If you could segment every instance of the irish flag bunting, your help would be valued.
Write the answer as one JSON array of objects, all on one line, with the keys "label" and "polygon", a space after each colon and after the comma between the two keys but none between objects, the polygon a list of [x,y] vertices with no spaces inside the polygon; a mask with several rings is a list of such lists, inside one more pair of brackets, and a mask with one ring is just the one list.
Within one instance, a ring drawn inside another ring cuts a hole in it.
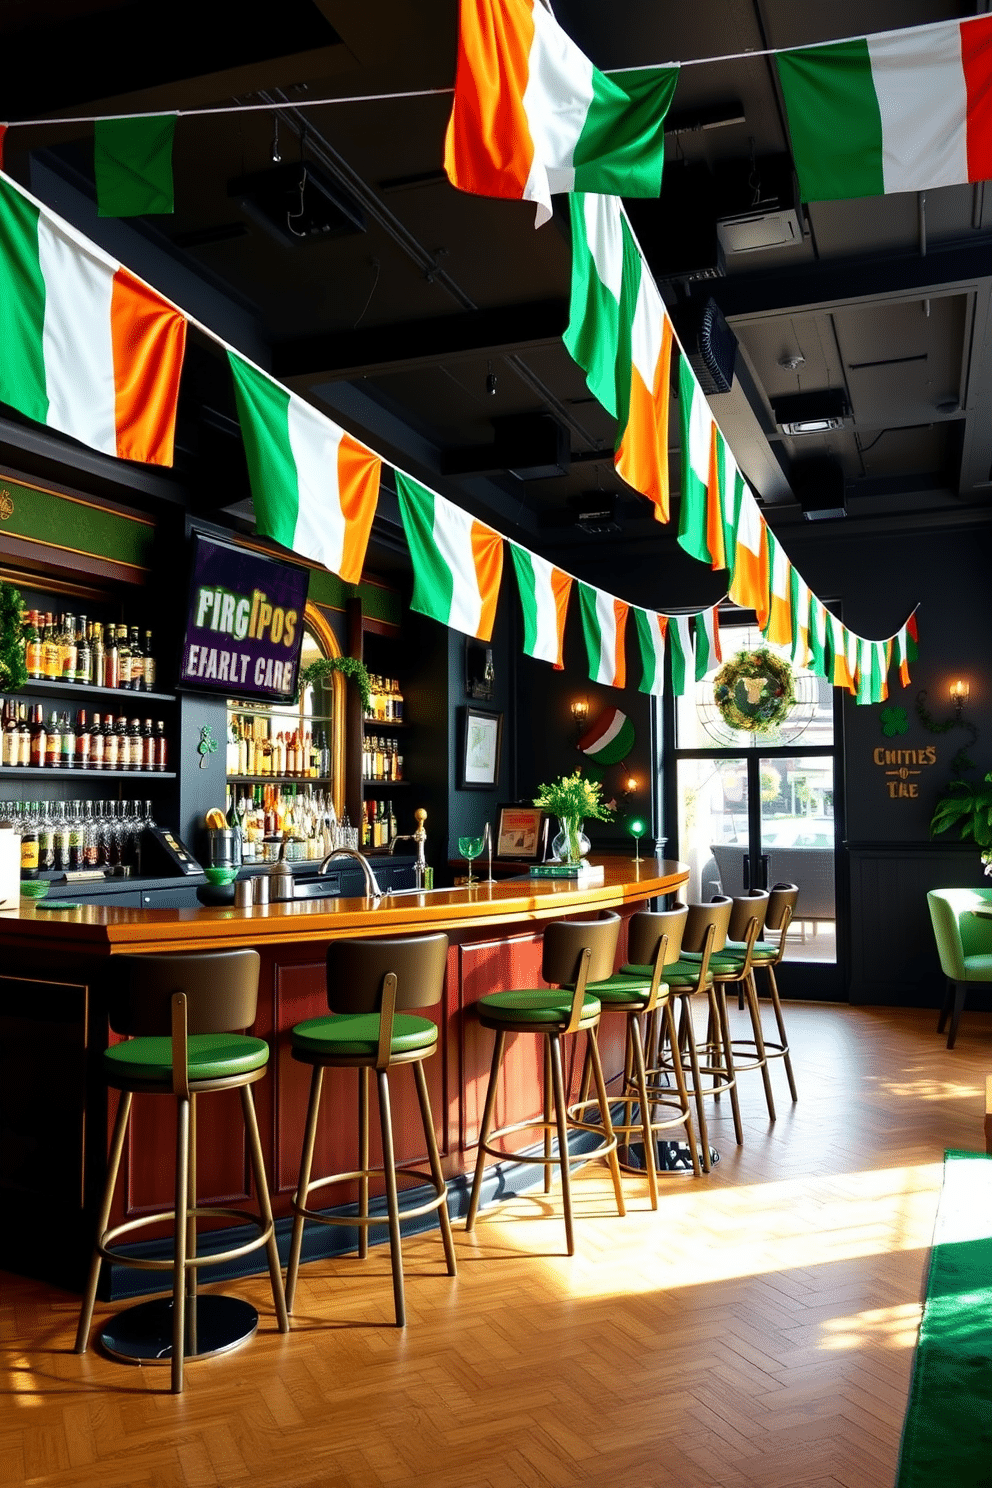
[{"label": "irish flag bunting", "polygon": [[629,607],[625,602],[579,581],[577,585],[580,604],[580,613],[589,662],[589,673],[591,681],[623,689],[626,680],[625,669],[624,636]]},{"label": "irish flag bunting", "polygon": [[414,585],[410,608],[482,640],[491,639],[502,569],[502,537],[438,494],[397,470],[396,482],[402,520],[413,563]]},{"label": "irish flag bunting", "polygon": [[678,68],[662,68],[607,77],[598,71],[556,22],[541,0],[461,0],[454,103],[445,141],[445,168],[451,183],[463,190],[486,196],[535,201],[538,227],[551,217],[551,193],[580,191],[654,198],[660,195],[664,153],[664,121],[678,78]]},{"label": "irish flag bunting", "polygon": [[5,178],[0,179],[0,334],[0,398],[31,418],[108,455],[165,466],[172,465],[177,397],[185,347],[186,319],[179,311],[104,252]]},{"label": "irish flag bunting", "polygon": [[848,655],[848,632],[838,617],[826,611],[826,626],[830,655],[832,659],[830,679],[834,686],[846,687],[850,691],[856,691],[855,675],[856,671],[856,656],[852,658]]},{"label": "irish flag bunting", "polygon": [[306,402],[229,350],[228,357],[232,372],[259,533],[324,565],[350,584],[360,580],[379,491],[381,459]]},{"label": "irish flag bunting", "polygon": [[562,667],[563,642],[568,601],[573,577],[542,558],[511,542],[510,549],[517,577],[524,624],[524,651],[526,655],[552,663],[557,669]]},{"label": "irish flag bunting", "polygon": [[642,664],[642,678],[638,688],[641,692],[661,696],[664,691],[665,638],[669,619],[662,614],[637,608],[632,608]]},{"label": "irish flag bunting", "polygon": [[682,484],[678,542],[691,556],[715,569],[726,567],[723,512],[718,476],[718,451],[725,443],[714,421],[704,394],[687,359],[679,356],[679,395],[681,424]]},{"label": "irish flag bunting", "polygon": [[719,624],[717,608],[714,607],[701,612],[694,617],[695,659],[695,680],[700,681],[722,661]]},{"label": "irish flag bunting", "polygon": [[992,178],[992,16],[982,15],[782,53],[776,59],[787,112],[802,200],[814,201],[916,191]]},{"label": "irish flag bunting", "polygon": [[792,612],[791,659],[793,666],[802,669],[806,667],[810,656],[809,637],[811,592],[796,570],[791,568],[791,602]]},{"label": "irish flag bunting", "polygon": [[917,645],[918,635],[916,616],[915,611],[895,635],[894,642],[895,656],[899,666],[900,680],[903,686],[908,686],[910,682],[909,664],[917,659],[918,649]]},{"label": "irish flag bunting", "polygon": [[808,670],[824,679],[828,679],[827,628],[828,613],[822,602],[811,591],[810,595],[808,640],[809,652]]},{"label": "irish flag bunting", "polygon": [[793,638],[792,613],[792,587],[791,582],[792,566],[784,550],[766,524],[770,577],[769,596],[770,604],[768,620],[764,632],[767,639],[776,644],[791,645]]},{"label": "irish flag bunting", "polygon": [[97,120],[94,126],[94,168],[99,216],[118,217],[152,214],[171,214],[174,210],[174,194],[172,161],[176,114]]},{"label": "irish flag bunting", "polygon": [[735,492],[737,499],[736,521],[733,534],[733,547],[729,593],[732,600],[741,607],[755,610],[759,629],[767,624],[770,607],[770,581],[768,569],[768,553],[765,538],[766,523],[748,486],[736,471]]},{"label": "irish flag bunting", "polygon": [[670,392],[670,366],[674,336],[672,324],[653,280],[642,263],[632,329],[630,381],[626,425],[621,436],[615,459],[616,469],[626,483],[653,503],[657,521],[669,521],[668,435]]},{"label": "irish flag bunting", "polygon": [[669,623],[667,632],[671,662],[672,686],[673,695],[677,697],[684,696],[689,688],[692,658],[692,647],[691,630],[693,617],[688,615],[674,615],[668,617]]}]

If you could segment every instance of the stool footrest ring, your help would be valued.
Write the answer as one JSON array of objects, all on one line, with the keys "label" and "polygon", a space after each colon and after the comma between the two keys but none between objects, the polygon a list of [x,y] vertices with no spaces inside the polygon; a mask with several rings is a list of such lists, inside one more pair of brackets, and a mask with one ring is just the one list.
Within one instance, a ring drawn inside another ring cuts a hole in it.
[{"label": "stool footrest ring", "polygon": [[[439,1209],[447,1200],[447,1186],[438,1188],[431,1173],[409,1166],[396,1166],[395,1175],[415,1179],[434,1190],[433,1196],[414,1207],[401,1207],[399,1213],[400,1222],[418,1217]],[[388,1215],[384,1212],[366,1216],[356,1215],[330,1215],[299,1205],[294,1194],[292,1205],[294,1213],[317,1223],[350,1227],[367,1226],[383,1226],[389,1223]],[[308,1198],[318,1189],[333,1184],[359,1181],[384,1174],[382,1167],[333,1174],[311,1181],[308,1187]]]},{"label": "stool footrest ring", "polygon": [[[187,1213],[188,1218],[221,1218],[236,1219],[254,1226],[260,1233],[243,1244],[220,1251],[213,1251],[186,1257],[185,1265],[187,1269],[227,1262],[249,1253],[267,1244],[274,1231],[273,1221],[266,1222],[257,1215],[242,1209],[212,1206],[191,1208]],[[132,1220],[107,1230],[98,1238],[96,1249],[104,1259],[137,1269],[172,1272],[176,1266],[174,1256],[162,1259],[133,1257],[113,1247],[123,1235],[157,1223],[176,1220],[174,1211],[170,1209]]]}]

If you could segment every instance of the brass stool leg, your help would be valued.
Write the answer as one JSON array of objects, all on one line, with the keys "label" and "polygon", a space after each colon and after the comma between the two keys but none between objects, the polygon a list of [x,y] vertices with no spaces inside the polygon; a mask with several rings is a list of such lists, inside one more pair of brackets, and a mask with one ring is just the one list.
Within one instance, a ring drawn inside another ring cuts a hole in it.
[{"label": "brass stool leg", "polygon": [[[369,1212],[369,1181],[368,1177],[369,1163],[368,1084],[369,1069],[366,1065],[357,1070],[358,1084],[359,1141],[358,1164],[363,1176],[359,1179],[359,1217],[367,1221]],[[369,1227],[367,1223],[363,1223],[358,1226],[358,1257],[363,1260],[367,1258],[369,1241]]]},{"label": "brass stool leg", "polygon": [[747,1004],[752,1024],[757,1061],[761,1070],[769,1120],[776,1121],[776,1114],[767,1057],[764,1043],[760,1011],[753,969],[741,989],[746,995]]},{"label": "brass stool leg", "polygon": [[792,1101],[798,1100],[797,1090],[792,1065],[788,1038],[773,966],[769,965],[765,968],[768,976],[770,994],[782,1049],[782,1055],[786,1070]]},{"label": "brass stool leg", "polygon": [[723,1058],[729,1090],[737,1145],[743,1145],[744,1139],[740,1113],[733,1050],[730,1038],[730,1032],[725,990],[724,984],[716,984],[716,996],[717,1012],[723,1049]]},{"label": "brass stool leg", "polygon": [[271,1201],[251,1087],[246,1085],[239,1088],[248,1144],[249,1154],[262,1221],[269,1233],[266,1248],[274,1304],[279,1332],[288,1332],[289,1324],[282,1279],[281,1266],[275,1234]]},{"label": "brass stool leg", "polygon": [[478,1210],[485,1167],[486,1153],[485,1147],[492,1125],[496,1099],[499,1073],[505,1045],[505,1031],[496,1031],[490,1076],[479,1139],[479,1148],[469,1209],[466,1221],[466,1232],[473,1229]]},{"label": "brass stool leg", "polygon": [[449,1275],[456,1275],[456,1260],[446,1194],[446,1184],[441,1165],[425,1073],[422,1061],[417,1060],[413,1065],[431,1170],[438,1193],[445,1193],[445,1201],[438,1206],[438,1215]]},{"label": "brass stool leg", "polygon": [[285,1288],[286,1309],[290,1314],[293,1309],[303,1237],[304,1217],[302,1211],[307,1204],[322,1086],[323,1066],[313,1065],[310,1093],[297,1191],[294,1200],[295,1211]]},{"label": "brass stool leg", "polygon": [[616,1138],[613,1130],[609,1107],[609,1099],[597,1043],[595,1027],[587,1029],[587,1052],[592,1064],[603,1124],[607,1142],[613,1144],[607,1155],[615,1192],[618,1213],[622,1218],[626,1212],[619,1163],[616,1148]]},{"label": "brass stool leg", "polygon": [[176,1161],[173,1294],[173,1330],[171,1372],[171,1393],[182,1393],[184,1384],[185,1309],[187,1225],[189,1171],[190,1104],[188,1098],[178,1098],[176,1117]]},{"label": "brass stool leg", "polygon": [[189,1262],[197,1256],[196,1204],[197,1176],[196,1156],[197,1152],[196,1123],[197,1103],[195,1094],[191,1092],[189,1099],[189,1118],[186,1232],[185,1301],[185,1338],[184,1347],[186,1356],[195,1356],[198,1351],[197,1331],[198,1321],[196,1302],[198,1284],[197,1267]]},{"label": "brass stool leg", "polygon": [[[685,1126],[692,1159],[694,1176],[700,1176],[700,1162],[690,1104],[681,1059],[675,1059],[673,1063],[673,1074],[680,1103],[685,1115]],[[675,1047],[677,1036],[671,1002],[666,1000],[663,1011],[664,1020],[670,1042]],[[708,1150],[705,1158],[708,1164]]]},{"label": "brass stool leg", "polygon": [[554,1101],[559,1143],[559,1162],[561,1174],[564,1219],[568,1256],[574,1256],[574,1238],[571,1194],[566,1105],[559,1034],[550,1033],[545,1036],[550,1047],[554,1093]]},{"label": "brass stool leg", "polygon": [[688,1058],[696,1105],[699,1140],[702,1151],[702,1169],[705,1174],[711,1172],[711,1159],[704,1100],[698,1054],[692,1020],[690,998],[684,998],[680,1022],[679,1043],[680,1049],[684,1039],[686,1054]]},{"label": "brass stool leg", "polygon": [[543,1057],[544,1075],[544,1126],[543,1139],[545,1163],[544,1168],[544,1194],[551,1194],[552,1182],[553,1152],[552,1123],[553,1091],[550,1046],[544,1039]]},{"label": "brass stool leg", "polygon": [[[652,1109],[648,1099],[645,1063],[638,1014],[630,1014],[628,1018],[628,1041],[632,1063],[633,1080],[636,1085],[641,1110],[642,1136],[651,1207],[655,1211],[658,1206],[658,1192],[653,1130],[651,1125]],[[630,1079],[625,1076],[625,1087]]]},{"label": "brass stool leg", "polygon": [[388,1069],[376,1070],[378,1088],[384,1174],[386,1187],[388,1220],[396,1325],[403,1328],[406,1322],[401,1237],[388,1078]]},{"label": "brass stool leg", "polygon": [[[97,1225],[97,1245],[101,1240],[108,1226],[133,1097],[131,1092],[121,1092],[108,1162],[108,1167]],[[99,1281],[102,1258],[95,1244],[92,1257],[77,1330],[74,1352],[82,1353],[86,1352]]]}]

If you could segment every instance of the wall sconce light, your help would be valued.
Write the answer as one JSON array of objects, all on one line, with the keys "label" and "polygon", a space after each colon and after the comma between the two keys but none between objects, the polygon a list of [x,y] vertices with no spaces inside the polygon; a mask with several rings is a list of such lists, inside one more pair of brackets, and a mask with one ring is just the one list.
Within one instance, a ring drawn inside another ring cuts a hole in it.
[{"label": "wall sconce light", "polygon": [[970,695],[970,684],[965,679],[958,679],[951,683],[949,690],[950,699],[955,709],[955,717],[960,721],[963,705],[968,702]]},{"label": "wall sconce light", "polygon": [[628,799],[631,795],[635,794],[638,788],[638,781],[635,775],[629,774],[624,774],[622,788],[620,794],[623,799]]},{"label": "wall sconce light", "polygon": [[570,706],[575,731],[576,744],[587,726],[589,711],[589,704],[586,698],[573,700]]}]

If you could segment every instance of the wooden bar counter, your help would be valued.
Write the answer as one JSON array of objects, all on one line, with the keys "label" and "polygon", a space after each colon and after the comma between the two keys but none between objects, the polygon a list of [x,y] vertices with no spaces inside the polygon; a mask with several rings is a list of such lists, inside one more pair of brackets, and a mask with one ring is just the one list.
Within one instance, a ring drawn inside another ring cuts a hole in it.
[{"label": "wooden bar counter", "polygon": [[[256,1035],[269,1039],[273,1052],[268,1075],[254,1088],[276,1215],[286,1216],[297,1177],[309,1072],[290,1057],[290,1030],[298,1021],[325,1013],[324,948],[331,938],[445,932],[450,940],[445,995],[435,1014],[440,1036],[438,1054],[425,1063],[445,1171],[451,1183],[472,1169],[492,1041],[470,1013],[479,996],[496,989],[540,984],[541,927],[548,920],[615,909],[625,920],[649,899],[677,891],[689,879],[687,866],[672,860],[604,858],[602,882],[579,884],[523,878],[467,888],[385,896],[381,899],[310,898],[249,908],[132,909],[93,903],[60,912],[22,901],[18,910],[0,911],[0,1195],[10,1219],[0,1232],[0,1266],[78,1287],[88,1253],[115,1105],[101,1078],[100,1055],[110,1040],[105,995],[116,957],[253,946],[262,957]],[[116,1218],[132,1218],[170,1205],[174,1140],[171,1099],[146,1097],[137,1101]],[[213,1097],[210,1126],[201,1130],[197,1172],[202,1203],[251,1203],[236,1093]],[[516,1038],[508,1052],[497,1116],[501,1123],[536,1115],[541,1107],[542,1071],[538,1039]],[[315,1160],[322,1172],[348,1170],[356,1164],[355,1072],[329,1070],[329,1111],[337,1103],[344,1120],[324,1123]],[[398,1162],[424,1163],[413,1082],[394,1082],[393,1115]],[[608,1077],[622,1066],[622,1020],[607,1018],[601,1038]],[[328,1205],[347,1202],[351,1195],[325,1190]]]}]

